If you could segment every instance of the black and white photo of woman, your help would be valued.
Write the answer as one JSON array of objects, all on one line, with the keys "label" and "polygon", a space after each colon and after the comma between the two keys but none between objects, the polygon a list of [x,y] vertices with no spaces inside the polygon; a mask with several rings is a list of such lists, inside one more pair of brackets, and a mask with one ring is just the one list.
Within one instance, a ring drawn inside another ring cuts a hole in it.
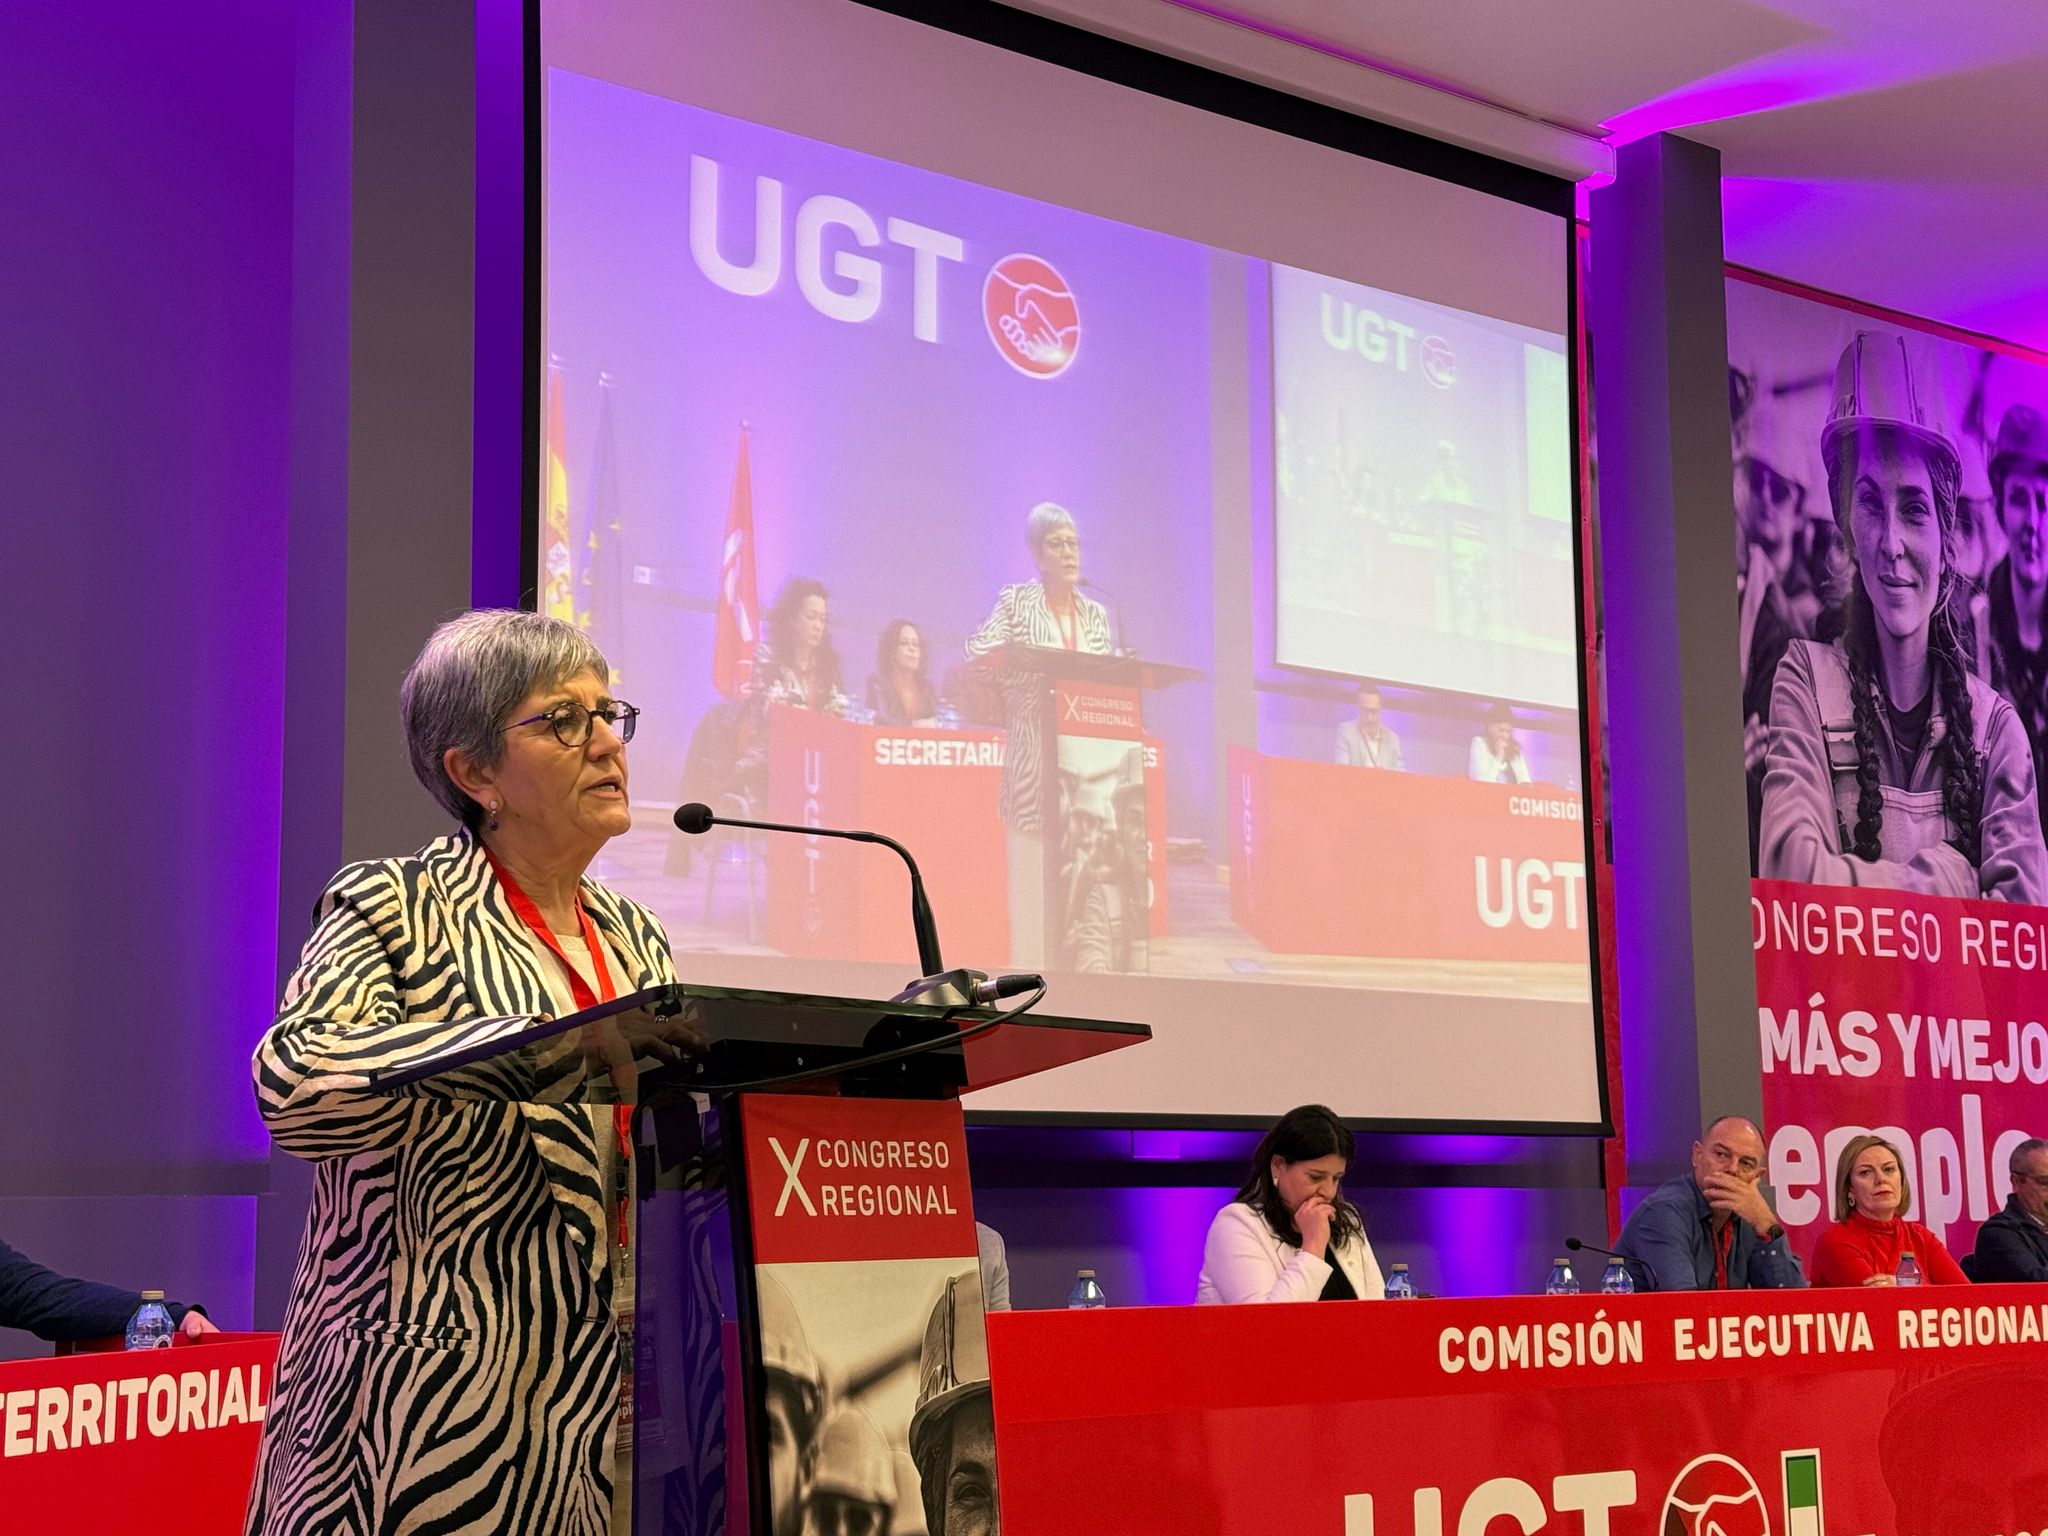
[{"label": "black and white photo of woman", "polygon": [[1845,568],[1837,597],[1812,638],[1789,645],[1774,682],[1760,834],[1760,873],[1766,878],[2039,903],[2048,895],[2048,851],[2044,851],[2029,740],[2011,705],[1971,672],[1966,583],[1958,576],[1956,540],[1960,461],[1955,444],[1936,422],[1934,380],[1896,332],[1862,331],[1840,357],[1821,447],[1829,500],[1842,539]]}]

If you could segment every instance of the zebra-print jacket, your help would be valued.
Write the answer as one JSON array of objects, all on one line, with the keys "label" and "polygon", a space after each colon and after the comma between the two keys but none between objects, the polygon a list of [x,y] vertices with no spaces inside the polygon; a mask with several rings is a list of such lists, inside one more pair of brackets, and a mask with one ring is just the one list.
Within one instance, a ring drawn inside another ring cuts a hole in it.
[{"label": "zebra-print jacket", "polygon": [[[596,1131],[610,1116],[579,1101],[566,1078],[549,1103],[465,1101],[429,1083],[403,1097],[367,1092],[365,1075],[463,1040],[514,1029],[552,1008],[537,958],[479,844],[466,831],[432,842],[410,857],[354,864],[335,877],[317,904],[315,929],[253,1062],[258,1107],[280,1147],[318,1163],[311,1212],[291,1291],[246,1527],[251,1536],[297,1533],[573,1533],[606,1536],[613,1485],[612,1433],[621,1382]],[[622,991],[675,979],[666,934],[646,909],[585,881],[582,898],[595,925],[627,966]]]},{"label": "zebra-print jacket", "polygon": [[[1004,586],[988,618],[965,645],[969,659],[980,658],[1005,645],[1022,644],[1058,650],[1073,640],[1072,650],[1107,655],[1113,649],[1109,619],[1104,606],[1078,592],[1072,593],[1077,632],[1069,638],[1047,602],[1042,579]],[[1019,671],[1005,674],[1006,729],[1000,809],[1003,819],[1017,832],[1040,833],[1047,818],[1044,802],[1044,732],[1048,703],[1044,678]]]}]

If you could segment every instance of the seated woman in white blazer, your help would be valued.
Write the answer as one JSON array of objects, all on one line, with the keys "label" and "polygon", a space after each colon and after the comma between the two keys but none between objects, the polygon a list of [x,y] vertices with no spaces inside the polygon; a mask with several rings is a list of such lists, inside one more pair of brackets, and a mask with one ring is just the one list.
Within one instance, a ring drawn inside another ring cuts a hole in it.
[{"label": "seated woman in white blazer", "polygon": [[1354,1136],[1327,1106],[1305,1105],[1288,1112],[1263,1138],[1254,1156],[1250,1176],[1231,1203],[1217,1213],[1207,1237],[1197,1299],[1200,1304],[1365,1299],[1383,1299],[1384,1279],[1367,1241],[1359,1211],[1341,1195],[1341,1182],[1354,1154]]}]

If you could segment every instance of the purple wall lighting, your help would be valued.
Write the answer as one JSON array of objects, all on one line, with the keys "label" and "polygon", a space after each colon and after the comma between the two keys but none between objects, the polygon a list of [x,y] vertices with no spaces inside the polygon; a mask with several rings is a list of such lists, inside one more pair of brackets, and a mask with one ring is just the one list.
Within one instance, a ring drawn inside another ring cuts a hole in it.
[{"label": "purple wall lighting", "polygon": [[10,8],[0,63],[0,116],[9,143],[38,146],[12,159],[0,273],[10,315],[8,404],[0,414],[0,456],[8,466],[9,599],[1,622],[18,700],[5,774],[10,869],[0,914],[12,956],[12,1027],[0,1034],[0,1158],[13,1193],[94,1185],[108,1192],[188,1187],[179,1171],[259,1164],[268,1148],[248,1084],[248,1051],[273,1010],[279,837],[290,304],[293,10],[250,1],[202,8],[96,4]]}]

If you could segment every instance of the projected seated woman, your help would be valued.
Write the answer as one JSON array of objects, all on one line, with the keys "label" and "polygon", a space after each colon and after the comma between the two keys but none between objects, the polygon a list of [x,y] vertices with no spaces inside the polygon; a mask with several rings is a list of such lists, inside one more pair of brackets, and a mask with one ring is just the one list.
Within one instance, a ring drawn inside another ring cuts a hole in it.
[{"label": "projected seated woman", "polygon": [[937,695],[926,673],[925,653],[921,634],[916,625],[907,619],[894,619],[882,629],[877,646],[876,669],[867,681],[866,706],[878,723],[902,726],[932,726],[938,724],[939,706]]},{"label": "projected seated woman", "polygon": [[[1078,592],[1081,579],[1080,540],[1072,514],[1049,501],[1034,507],[1027,518],[1026,542],[1040,573],[1036,580],[1004,586],[989,617],[965,645],[969,659],[985,658],[1005,646],[1022,645],[1106,655],[1113,649],[1106,608]],[[1042,678],[1018,669],[1003,674],[1006,733],[1000,810],[1006,825],[1012,965],[1035,965],[1043,962],[1046,863],[1044,829],[1048,820],[1043,711],[1046,705]]]},{"label": "projected seated woman", "polygon": [[[1815,1248],[1812,1279],[1815,1286],[1888,1286],[1902,1283],[1967,1284],[1969,1280],[1941,1242],[1926,1226],[1901,1217],[1911,1200],[1911,1186],[1897,1148],[1880,1136],[1865,1135],[1852,1138],[1838,1158],[1834,1190],[1836,1219],[1822,1234]],[[1909,1255],[1913,1263],[1902,1277],[1901,1269]]]},{"label": "projected seated woman", "polygon": [[1472,739],[1468,755],[1468,777],[1479,782],[1510,784],[1526,784],[1532,779],[1528,759],[1515,735],[1513,710],[1504,702],[1497,702],[1488,709],[1484,732]]},{"label": "projected seated woman", "polygon": [[2013,706],[1966,670],[1967,624],[1955,553],[1959,458],[1954,444],[1931,424],[1924,402],[1934,381],[1916,377],[1902,336],[1861,331],[1842,354],[1822,449],[1830,500],[1847,556],[1846,592],[1821,621],[1820,639],[1791,641],[1774,680],[1759,841],[1762,877],[2038,903],[2048,891],[2048,852],[2044,852],[2029,744]]},{"label": "projected seated woman", "polygon": [[1291,1110],[1261,1139],[1246,1183],[1213,1220],[1205,1245],[1197,1298],[1200,1304],[1365,1299],[1383,1299],[1384,1283],[1356,1207],[1342,1197],[1341,1182],[1354,1156],[1354,1136],[1330,1108],[1309,1104]]},{"label": "projected seated woman", "polygon": [[750,691],[764,700],[797,708],[837,713],[843,711],[848,700],[842,690],[839,656],[829,636],[829,599],[825,585],[811,578],[796,577],[784,582],[767,617],[767,633],[756,649]]},{"label": "projected seated woman", "polygon": [[771,705],[842,715],[849,702],[841,687],[840,659],[829,635],[829,606],[827,588],[813,578],[793,577],[783,583],[766,617],[765,634],[757,646],[750,678],[743,695],[747,702],[739,732],[740,750],[733,777],[737,789],[754,811],[764,806],[768,790]]}]

